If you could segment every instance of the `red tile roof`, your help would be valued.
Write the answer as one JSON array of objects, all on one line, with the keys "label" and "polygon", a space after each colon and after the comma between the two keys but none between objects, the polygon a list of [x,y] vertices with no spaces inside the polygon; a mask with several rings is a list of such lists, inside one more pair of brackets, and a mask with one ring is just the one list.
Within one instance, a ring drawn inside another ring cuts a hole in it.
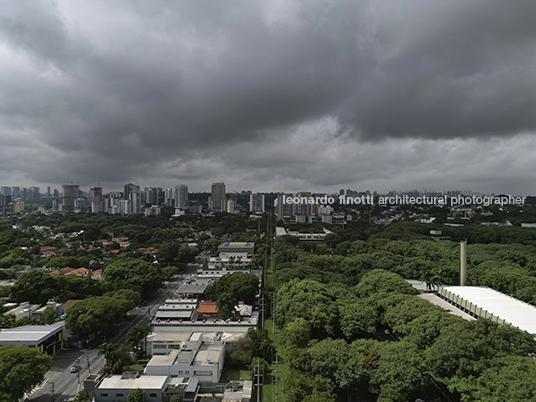
[{"label": "red tile roof", "polygon": [[76,303],[80,301],[81,300],[68,300],[63,306],[63,307],[65,310],[71,307]]},{"label": "red tile roof", "polygon": [[56,270],[50,272],[50,275],[64,275],[70,273],[75,269],[67,267],[66,267],[64,268],[63,268]]},{"label": "red tile roof", "polygon": [[74,269],[69,273],[76,275],[82,275],[87,273],[88,271],[88,269],[84,268],[77,268],[79,269]]},{"label": "red tile roof", "polygon": [[213,314],[218,313],[218,309],[215,302],[206,301],[202,301],[199,305],[198,312],[200,314]]}]

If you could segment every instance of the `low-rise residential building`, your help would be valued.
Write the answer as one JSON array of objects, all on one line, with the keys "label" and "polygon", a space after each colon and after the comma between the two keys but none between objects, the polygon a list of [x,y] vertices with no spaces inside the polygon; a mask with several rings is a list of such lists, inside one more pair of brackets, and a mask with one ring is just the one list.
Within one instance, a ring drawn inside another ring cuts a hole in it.
[{"label": "low-rise residential building", "polygon": [[74,269],[69,273],[67,274],[70,274],[78,276],[86,276],[89,272],[89,270],[85,268],[77,268],[79,269]]},{"label": "low-rise residential building", "polygon": [[49,258],[55,256],[56,256],[56,252],[57,248],[56,247],[48,246],[44,246],[40,248],[41,258]]},{"label": "low-rise residential building", "polygon": [[32,314],[38,309],[39,309],[39,304],[30,304],[30,302],[22,302],[19,306],[15,307],[4,313],[4,315],[13,315],[15,316],[15,320],[18,320],[24,317],[28,317],[32,318]]},{"label": "low-rise residential building", "polygon": [[71,273],[74,269],[75,268],[65,267],[63,268],[54,270],[50,272],[50,275],[55,275],[53,276],[60,275],[66,275]]},{"label": "low-rise residential building", "polygon": [[43,321],[45,320],[45,311],[48,307],[52,307],[54,310],[56,315],[59,316],[63,314],[64,312],[63,305],[53,300],[49,300],[46,305],[36,310],[32,313],[32,318],[37,319]]},{"label": "low-rise residential building", "polygon": [[91,274],[91,278],[97,280],[102,280],[103,278],[103,276],[102,269],[100,269],[93,271]]}]

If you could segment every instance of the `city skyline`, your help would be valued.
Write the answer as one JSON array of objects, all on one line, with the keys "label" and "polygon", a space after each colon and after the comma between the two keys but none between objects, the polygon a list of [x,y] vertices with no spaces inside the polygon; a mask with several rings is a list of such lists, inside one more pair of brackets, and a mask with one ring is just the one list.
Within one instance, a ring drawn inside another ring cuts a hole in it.
[{"label": "city skyline", "polygon": [[210,191],[211,183],[224,182],[230,191],[246,189],[256,192],[336,191],[340,188],[363,189],[380,192],[431,189],[438,191],[469,189],[480,193],[535,194],[533,181],[536,116],[533,112],[536,101],[534,65],[536,3],[471,1],[435,2],[416,0],[393,2],[342,1],[338,2],[272,0],[260,3],[206,2],[191,3],[102,1],[81,4],[45,0],[32,3],[31,13],[25,3],[9,2],[0,12],[0,183],[5,186],[56,188],[73,181],[83,189],[101,187],[106,191],[119,191],[129,182],[144,186],[157,185],[167,189],[185,183],[192,192]]}]

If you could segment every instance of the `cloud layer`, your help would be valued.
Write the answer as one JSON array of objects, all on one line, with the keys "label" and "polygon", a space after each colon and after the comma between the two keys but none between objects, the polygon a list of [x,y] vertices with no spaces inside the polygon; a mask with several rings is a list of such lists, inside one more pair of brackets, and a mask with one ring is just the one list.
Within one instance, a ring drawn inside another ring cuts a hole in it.
[{"label": "cloud layer", "polygon": [[54,185],[74,181],[88,187],[99,182],[110,190],[130,181],[165,187],[185,182],[195,191],[207,190],[212,181],[225,181],[229,188],[265,191],[336,190],[340,187],[383,191],[391,189],[472,189],[476,191],[530,193],[534,142],[536,93],[536,3],[529,2],[449,1],[303,1],[273,0],[260,2],[228,1],[184,2],[125,0],[81,2],[43,1],[10,3],[0,9],[0,185]]}]

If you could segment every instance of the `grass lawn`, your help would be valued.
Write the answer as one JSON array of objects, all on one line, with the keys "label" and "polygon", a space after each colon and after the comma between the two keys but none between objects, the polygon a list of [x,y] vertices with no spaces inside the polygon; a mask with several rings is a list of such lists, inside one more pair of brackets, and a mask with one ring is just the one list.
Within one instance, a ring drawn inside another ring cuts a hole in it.
[{"label": "grass lawn", "polygon": [[[275,383],[273,386],[271,382],[275,381],[275,373],[267,373],[264,377],[264,382],[262,398],[263,402],[271,402],[275,401]],[[265,328],[268,332],[268,334],[274,345],[280,358],[284,355],[284,349],[281,338],[281,331],[276,328],[275,334],[272,334],[273,324],[272,320],[268,319],[265,322]],[[289,372],[288,366],[282,362],[278,366],[278,381],[279,379],[278,388],[278,402],[285,402],[286,400],[285,394],[282,392],[283,386],[283,379],[288,378]],[[271,366],[271,370],[274,371],[277,365],[273,364]]]},{"label": "grass lawn", "polygon": [[247,369],[233,368],[224,368],[220,382],[225,383],[227,383],[231,381],[246,380],[251,380],[251,371]]},{"label": "grass lawn", "polygon": [[137,371],[141,374],[143,374],[144,370],[144,369],[143,365],[139,364],[133,364],[135,365],[131,365],[124,369],[124,371]]}]

